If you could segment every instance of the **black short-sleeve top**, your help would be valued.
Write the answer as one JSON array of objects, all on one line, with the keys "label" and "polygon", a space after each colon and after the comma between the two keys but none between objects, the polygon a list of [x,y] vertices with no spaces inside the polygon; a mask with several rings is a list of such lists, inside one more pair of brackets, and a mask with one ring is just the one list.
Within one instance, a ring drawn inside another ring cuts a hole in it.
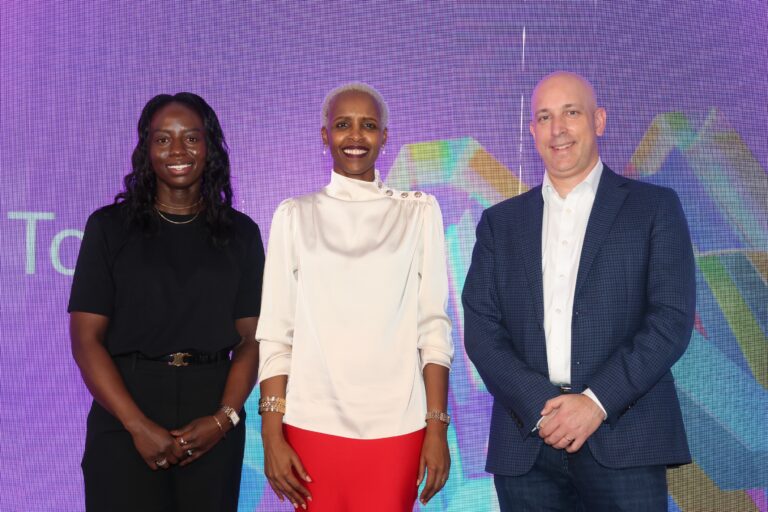
[{"label": "black short-sleeve top", "polygon": [[[69,312],[88,312],[110,317],[104,345],[112,356],[139,351],[149,358],[184,350],[214,352],[235,346],[240,339],[233,320],[259,316],[264,262],[264,252],[259,227],[247,216],[231,208],[230,215],[234,224],[233,234],[224,247],[214,246],[202,215],[185,224],[174,224],[161,220],[157,233],[148,235],[127,227],[125,220],[125,205],[118,204],[104,207],[91,214],[87,222],[76,266],[68,308]],[[165,215],[173,220],[189,218]]]}]

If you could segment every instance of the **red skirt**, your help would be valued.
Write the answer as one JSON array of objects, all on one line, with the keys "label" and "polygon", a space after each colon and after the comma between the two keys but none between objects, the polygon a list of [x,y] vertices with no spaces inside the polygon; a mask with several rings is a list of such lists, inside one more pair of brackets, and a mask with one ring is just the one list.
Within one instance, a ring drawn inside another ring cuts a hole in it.
[{"label": "red skirt", "polygon": [[308,503],[308,512],[412,512],[417,495],[417,480],[420,455],[425,433],[424,429],[409,434],[379,439],[354,439],[313,432],[284,424],[284,433],[287,441],[297,453],[312,482],[303,482],[311,494],[313,500]]}]

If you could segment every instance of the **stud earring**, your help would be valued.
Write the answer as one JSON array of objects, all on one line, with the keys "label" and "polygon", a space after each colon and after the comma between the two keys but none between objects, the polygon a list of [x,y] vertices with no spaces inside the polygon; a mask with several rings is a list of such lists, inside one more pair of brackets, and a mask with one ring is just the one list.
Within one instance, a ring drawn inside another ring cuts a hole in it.
[{"label": "stud earring", "polygon": [[324,144],[322,153],[324,156],[327,155],[327,146],[326,147]]},{"label": "stud earring", "polygon": [[382,146],[381,150],[381,154],[384,155],[386,155],[386,150],[385,146]]}]

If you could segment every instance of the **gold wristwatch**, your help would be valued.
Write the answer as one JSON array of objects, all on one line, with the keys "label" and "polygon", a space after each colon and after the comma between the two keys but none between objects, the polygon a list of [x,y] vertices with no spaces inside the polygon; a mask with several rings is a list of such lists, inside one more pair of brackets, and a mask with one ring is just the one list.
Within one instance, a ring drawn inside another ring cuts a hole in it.
[{"label": "gold wristwatch", "polygon": [[240,418],[236,411],[232,407],[222,404],[220,411],[221,410],[227,416],[233,427],[236,427],[240,420]]}]

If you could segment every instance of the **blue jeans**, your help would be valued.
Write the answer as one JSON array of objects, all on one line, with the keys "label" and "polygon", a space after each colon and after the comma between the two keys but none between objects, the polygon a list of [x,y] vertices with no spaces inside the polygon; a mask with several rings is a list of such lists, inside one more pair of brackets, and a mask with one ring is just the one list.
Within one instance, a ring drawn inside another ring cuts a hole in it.
[{"label": "blue jeans", "polygon": [[495,475],[494,480],[501,512],[548,511],[577,512],[614,512],[625,511],[648,512],[667,512],[666,466],[650,466],[621,469],[611,469],[601,465],[595,460],[586,444],[576,453],[572,454],[543,444],[534,466],[528,473],[518,476]]}]

